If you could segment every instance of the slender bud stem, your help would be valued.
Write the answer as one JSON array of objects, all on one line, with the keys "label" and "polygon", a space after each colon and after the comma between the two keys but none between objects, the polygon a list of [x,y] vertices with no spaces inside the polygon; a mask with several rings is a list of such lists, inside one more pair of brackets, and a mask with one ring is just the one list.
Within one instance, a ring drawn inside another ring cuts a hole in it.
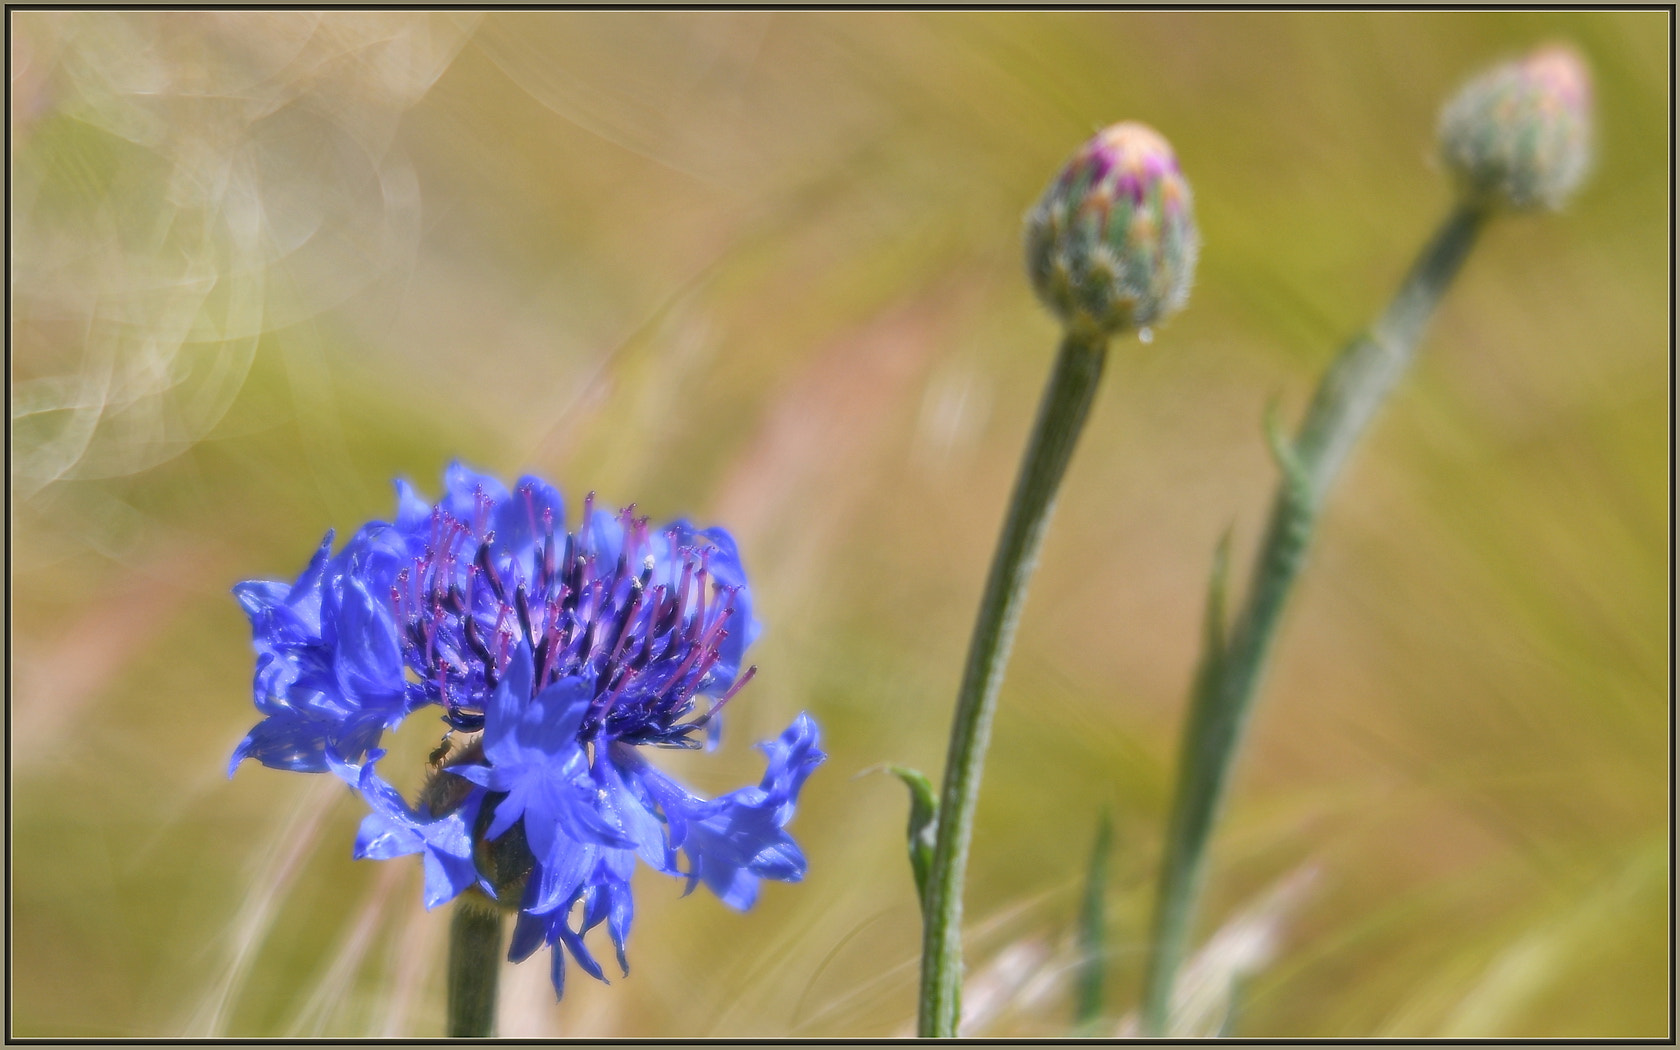
[{"label": "slender bud stem", "polygon": [[470,892],[457,899],[451,920],[448,980],[448,1036],[452,1038],[485,1038],[493,1036],[495,1027],[497,983],[502,951],[502,916],[495,905]]},{"label": "slender bud stem", "polygon": [[1143,1031],[1150,1038],[1166,1034],[1175,975],[1183,957],[1203,871],[1206,848],[1228,775],[1285,601],[1301,567],[1316,519],[1337,473],[1357,439],[1411,361],[1430,316],[1464,260],[1488,214],[1483,206],[1463,202],[1452,212],[1415,263],[1392,302],[1370,330],[1346,347],[1324,376],[1294,441],[1274,434],[1274,445],[1284,476],[1275,495],[1267,532],[1256,557],[1246,603],[1237,616],[1222,652],[1203,654],[1205,680],[1196,689],[1182,741],[1177,785],[1164,851],[1144,994]]},{"label": "slender bud stem", "polygon": [[1088,414],[1106,357],[1107,335],[1069,333],[1064,337],[1055,369],[1044,395],[1014,490],[981,603],[955,711],[938,814],[938,832],[926,889],[919,1025],[920,1037],[956,1037],[960,1013],[962,892],[973,821],[992,718],[1013,635],[1063,474]]}]

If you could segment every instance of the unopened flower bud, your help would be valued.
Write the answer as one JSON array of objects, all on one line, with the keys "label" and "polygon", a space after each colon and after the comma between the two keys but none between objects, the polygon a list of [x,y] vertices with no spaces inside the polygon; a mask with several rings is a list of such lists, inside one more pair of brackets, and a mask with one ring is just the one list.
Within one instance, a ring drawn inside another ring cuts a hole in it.
[{"label": "unopened flower bud", "polygon": [[1199,246],[1190,189],[1166,140],[1144,124],[1125,121],[1102,130],[1073,156],[1027,216],[1025,241],[1027,269],[1039,297],[1070,329],[1106,335],[1131,327],[1143,330],[1181,308],[1187,299]]},{"label": "unopened flower bud", "polygon": [[1465,195],[1490,203],[1503,203],[1517,209],[1560,206],[1582,181],[1590,163],[1592,128],[1590,76],[1580,56],[1567,46],[1553,45],[1492,69],[1469,82],[1443,110],[1438,134],[1442,156],[1457,178]]}]

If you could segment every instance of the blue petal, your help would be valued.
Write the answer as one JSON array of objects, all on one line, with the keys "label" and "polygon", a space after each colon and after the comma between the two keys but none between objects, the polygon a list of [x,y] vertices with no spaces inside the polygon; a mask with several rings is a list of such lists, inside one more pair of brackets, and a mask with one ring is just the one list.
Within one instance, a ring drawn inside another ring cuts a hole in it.
[{"label": "blue petal", "polygon": [[395,708],[399,706],[404,690],[403,665],[394,623],[385,608],[376,602],[360,579],[347,579],[337,619],[338,641],[334,665],[337,681],[347,700],[361,707]]},{"label": "blue petal", "polygon": [[721,811],[698,823],[690,841],[703,880],[723,897],[721,886],[734,885],[742,871],[761,878],[790,882],[801,881],[805,872],[804,857],[775,820],[773,811],[769,806],[743,804],[725,795]]},{"label": "blue petal", "polygon": [[428,850],[423,853],[425,876],[423,902],[426,909],[430,910],[454,898],[477,881],[478,875],[472,859],[456,857],[451,854]]},{"label": "blue petal", "polygon": [[610,573],[616,565],[624,547],[625,531],[618,515],[602,509],[594,509],[583,524],[578,535],[579,553],[594,556],[602,573]]},{"label": "blue petal", "polygon": [[777,814],[779,823],[785,825],[792,815],[794,802],[806,779],[827,757],[820,749],[820,729],[808,713],[801,712],[777,740],[758,745],[770,758],[765,776],[761,782],[761,789],[782,800]]},{"label": "blue petal", "polygon": [[335,537],[335,530],[328,529],[317,551],[289,592],[287,598],[287,603],[304,622],[318,624],[320,620],[320,611],[326,568],[330,559],[331,547]]},{"label": "blue petal", "polygon": [[758,787],[743,788],[689,809],[690,828],[684,848],[694,862],[689,885],[698,877],[726,903],[738,908],[750,907],[756,898],[760,878],[791,882],[802,880],[806,868],[804,855],[782,828],[792,817],[798,793],[808,775],[825,757],[817,747],[820,735],[815,722],[802,713],[777,740],[761,746],[770,755],[766,774]]},{"label": "blue petal", "polygon": [[614,945],[618,963],[624,976],[629,976],[629,970],[625,946],[630,930],[634,909],[633,898],[627,883],[620,888],[615,887],[610,895],[608,921],[609,934]]},{"label": "blue petal", "polygon": [[745,650],[757,640],[762,630],[761,624],[754,619],[752,598],[736,542],[731,534],[721,527],[713,527],[697,533],[714,544],[708,563],[709,569],[717,586],[736,588],[732,601],[734,610],[726,626],[728,634],[720,648],[720,659],[715,671],[724,681],[732,683],[740,669]]},{"label": "blue petal", "polygon": [[550,924],[548,916],[539,916],[522,910],[518,915],[510,942],[507,958],[511,962],[518,963],[529,957],[540,947],[549,942],[548,935]]},{"label": "blue petal", "polygon": [[594,695],[593,680],[580,676],[572,676],[552,683],[533,699],[522,718],[521,744],[558,756],[576,751],[578,730]]},{"label": "blue petal", "polygon": [[551,951],[551,982],[554,988],[557,1002],[562,1000],[564,987],[565,953],[557,947]]},{"label": "blue petal", "polygon": [[[549,778],[543,781],[545,790],[535,820],[540,828],[545,818],[562,835],[575,841],[613,848],[633,848],[635,844],[615,822],[613,814],[600,812],[596,792],[584,766],[584,775],[575,779]],[[526,826],[528,838],[532,833],[533,823],[529,813]]]},{"label": "blue petal", "polygon": [[702,877],[708,888],[726,905],[741,911],[749,910],[756,902],[760,887],[760,880],[744,868],[730,868],[713,864],[702,866]]},{"label": "blue petal", "polygon": [[[500,839],[527,810],[526,796],[535,788],[528,780],[522,779],[513,782],[508,788],[508,793],[497,805],[493,820],[485,833],[486,840]],[[532,838],[532,828],[527,826],[528,841]],[[535,842],[531,843],[535,850]]]},{"label": "blue petal", "polygon": [[513,783],[517,782],[517,774],[494,767],[466,764],[451,766],[451,772],[491,791],[502,792],[508,791]]},{"label": "blue petal", "polygon": [[[493,476],[478,473],[455,460],[446,470],[444,478],[445,492],[441,505],[446,512],[479,534],[479,526],[481,519],[485,529],[490,528],[496,506],[508,498],[507,489]],[[479,494],[488,498],[490,506],[484,509]],[[489,512],[481,516],[481,508]]]},{"label": "blue petal", "polygon": [[326,772],[328,768],[324,753],[328,738],[338,728],[339,720],[306,712],[284,711],[264,719],[253,728],[236,748],[229,763],[228,773],[230,777],[245,758],[253,758],[269,768],[305,772]]},{"label": "blue petal", "polygon": [[807,870],[807,862],[797,843],[785,838],[769,845],[753,856],[748,866],[749,870],[760,877],[787,882],[797,882],[802,880]]},{"label": "blue petal", "polygon": [[432,816],[426,808],[411,809],[397,790],[376,774],[375,763],[384,753],[374,750],[360,766],[341,760],[329,747],[327,757],[335,773],[352,784],[373,811],[360,824],[353,854],[357,859],[388,859],[413,853],[421,853],[424,871],[423,901],[428,910],[455,897],[480,879],[473,860],[469,827],[475,823],[484,798],[482,789],[474,790],[460,806],[445,816]]},{"label": "blue petal", "polygon": [[[603,863],[598,864],[585,894],[582,921],[578,931],[581,936],[586,934],[606,919],[608,905],[606,887],[609,878],[608,867],[603,859]],[[614,853],[623,851],[607,851]]]},{"label": "blue petal", "polygon": [[527,889],[525,910],[534,914],[557,912],[562,915],[575,903],[583,882],[594,863],[596,847],[569,839],[557,839],[560,848],[551,848],[547,857],[540,858]]},{"label": "blue petal", "polygon": [[[628,776],[622,773],[614,757],[604,761],[598,761],[595,766],[601,804],[608,809],[644,861],[657,870],[674,871],[674,857],[663,825],[632,787],[635,770],[629,771]],[[614,753],[625,749],[613,748]]]},{"label": "blue petal", "polygon": [[498,554],[515,555],[531,550],[546,534],[544,516],[546,511],[556,535],[563,541],[565,521],[565,507],[563,498],[559,491],[538,478],[526,474],[518,480],[509,498],[498,507],[493,524],[496,535],[495,547]]},{"label": "blue petal", "polygon": [[421,847],[420,836],[411,828],[400,824],[380,814],[373,813],[364,817],[359,827],[352,854],[355,859],[387,860],[417,852]]},{"label": "blue petal", "polygon": [[405,532],[414,533],[424,529],[429,525],[432,512],[432,508],[406,480],[399,479],[394,482],[398,500],[398,506],[395,523],[396,527]]},{"label": "blue petal", "polygon": [[425,541],[419,537],[410,537],[391,525],[376,521],[367,524],[355,534],[334,560],[333,572],[346,579],[353,578],[365,584],[381,609],[388,608],[387,602],[399,572],[409,567],[415,557],[425,550]]},{"label": "blue petal", "polygon": [[512,740],[533,690],[534,670],[530,646],[522,641],[515,651],[485,710],[484,750],[493,760]]},{"label": "blue petal", "polygon": [[[570,929],[562,920],[556,931],[557,937],[565,946],[581,968],[592,977],[607,984],[603,969],[588,950],[580,935]],[[553,949],[557,954],[560,950],[558,945]]]},{"label": "blue petal", "polygon": [[239,583],[233,589],[233,593],[250,621],[254,641],[258,643],[259,651],[277,644],[301,644],[318,630],[318,625],[308,625],[285,603],[292,587],[279,581],[251,580]]},{"label": "blue petal", "polygon": [[386,725],[400,720],[403,709],[399,706],[394,709],[379,709],[354,715],[339,722],[329,735],[327,743],[329,749],[351,760],[358,760],[369,750],[379,743]]},{"label": "blue petal", "polygon": [[621,753],[636,764],[634,776],[665,816],[671,847],[681,847],[686,839],[689,814],[703,801],[688,792],[678,783],[643,761],[632,750],[614,748],[615,758]]}]

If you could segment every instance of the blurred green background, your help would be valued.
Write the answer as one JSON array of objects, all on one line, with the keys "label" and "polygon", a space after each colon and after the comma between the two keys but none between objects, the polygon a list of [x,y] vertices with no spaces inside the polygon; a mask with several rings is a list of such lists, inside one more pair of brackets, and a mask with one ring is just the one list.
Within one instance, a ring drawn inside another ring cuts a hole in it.
[{"label": "blurred green background", "polygon": [[[1169,136],[1193,185],[1206,247],[1191,305],[1150,343],[1119,342],[1053,525],[1000,704],[968,884],[969,1035],[1068,1034],[1080,882],[1100,808],[1115,812],[1105,1033],[1127,1031],[1206,572],[1227,525],[1245,566],[1274,480],[1259,422],[1271,397],[1293,417],[1335,349],[1379,309],[1451,197],[1430,149],[1437,108],[1466,76],[1543,41],[1572,40],[1596,69],[1601,134],[1595,176],[1568,212],[1497,222],[1446,301],[1419,365],[1363,443],[1333,499],[1283,634],[1217,840],[1189,989],[1211,996],[1242,976],[1238,1035],[1296,1037],[1661,1037],[1669,1019],[1668,13],[116,13],[12,13],[12,1022],[19,1037],[439,1035],[445,914],[421,910],[418,863],[350,860],[360,803],[330,780],[224,764],[251,723],[249,639],[231,584],[296,575],[324,531],[390,514],[395,475],[433,495],[452,456],[506,476],[531,469],[579,496],[727,525],[740,540],[766,629],[720,752],[673,762],[697,789],[722,792],[759,776],[758,741],[810,709],[830,751],[793,823],[811,872],[743,915],[643,870],[628,980],[574,981],[556,1008],[542,960],[503,972],[503,1035],[884,1037],[912,1032],[919,929],[903,842],[905,792],[878,763],[938,769],[967,634],[1025,432],[1058,335],[1020,277],[1019,218],[1067,155],[1102,124],[1140,118]],[[403,728],[397,751],[421,756],[442,729],[422,716]]]}]

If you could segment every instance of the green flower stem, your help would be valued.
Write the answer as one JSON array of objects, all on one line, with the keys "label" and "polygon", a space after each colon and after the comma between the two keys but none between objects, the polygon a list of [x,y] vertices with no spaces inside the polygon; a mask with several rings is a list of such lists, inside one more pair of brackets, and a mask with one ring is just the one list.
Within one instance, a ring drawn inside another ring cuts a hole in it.
[{"label": "green flower stem", "polygon": [[502,915],[495,905],[470,891],[456,901],[451,921],[448,972],[448,1036],[452,1038],[484,1038],[494,1035],[498,976],[501,959]]},{"label": "green flower stem", "polygon": [[1411,361],[1430,316],[1465,259],[1489,213],[1481,206],[1462,204],[1451,213],[1415,263],[1392,302],[1370,330],[1346,347],[1324,376],[1293,443],[1273,429],[1272,442],[1283,473],[1265,537],[1257,555],[1246,603],[1233,622],[1228,642],[1220,645],[1220,623],[1210,623],[1209,642],[1182,742],[1177,786],[1164,850],[1144,993],[1143,1030],[1146,1036],[1160,1037],[1166,1031],[1175,976],[1184,954],[1211,830],[1286,598],[1301,567],[1317,516],[1337,473],[1357,439]]},{"label": "green flower stem", "polygon": [[962,892],[974,814],[995,704],[1017,622],[1061,480],[1087,416],[1106,359],[1107,336],[1068,333],[1063,340],[1055,369],[1045,392],[1016,484],[982,599],[955,710],[937,821],[938,831],[926,888],[919,1026],[920,1037],[955,1037],[960,1015]]}]

